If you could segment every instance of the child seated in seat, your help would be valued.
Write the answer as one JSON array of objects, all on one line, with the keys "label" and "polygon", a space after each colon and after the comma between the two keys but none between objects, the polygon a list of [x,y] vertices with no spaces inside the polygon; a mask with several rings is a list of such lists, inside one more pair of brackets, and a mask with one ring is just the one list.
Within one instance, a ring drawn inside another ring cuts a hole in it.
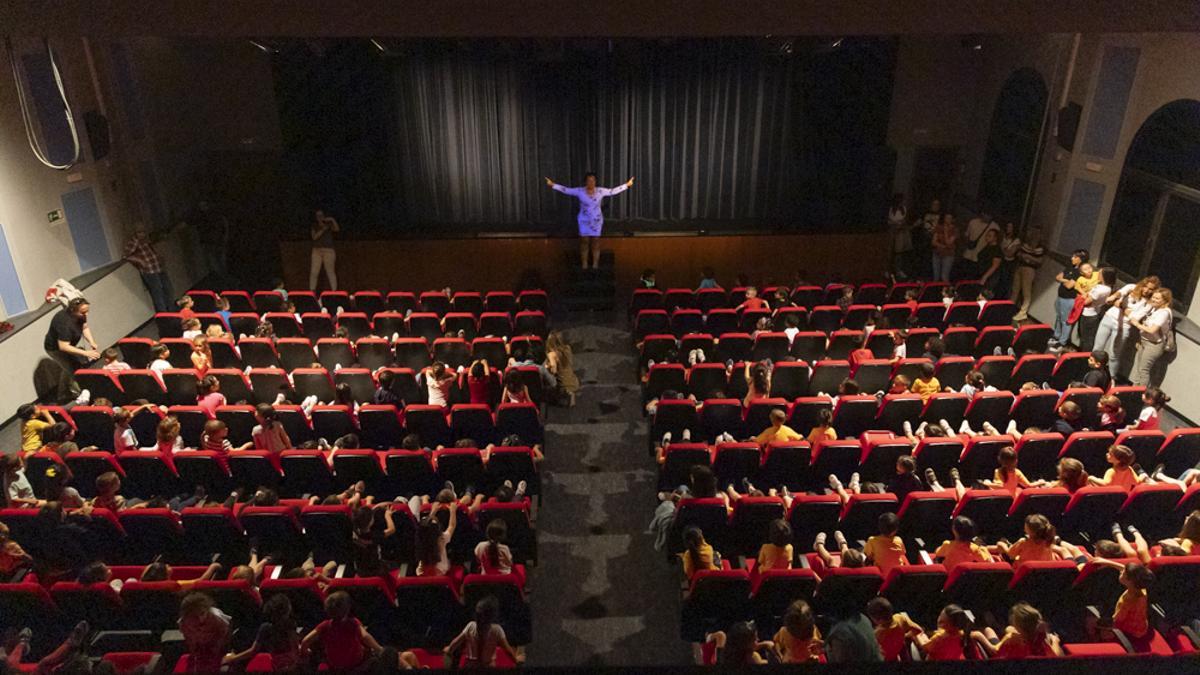
[{"label": "child seated in seat", "polygon": [[1160,430],[1160,411],[1172,399],[1161,390],[1155,387],[1147,387],[1142,396],[1143,407],[1136,421],[1127,428],[1131,430]]},{"label": "child seated in seat", "polygon": [[904,612],[896,613],[888,599],[881,596],[870,599],[866,609],[866,614],[874,626],[875,638],[879,645],[883,662],[899,661],[909,639],[913,639],[924,632],[922,627],[916,623]]},{"label": "child seated in seat", "polygon": [[894,366],[907,357],[907,345],[908,331],[904,329],[898,329],[893,331],[892,335],[893,343],[893,351],[890,363]]},{"label": "child seated in seat", "polygon": [[820,660],[823,645],[820,632],[816,627],[814,614],[809,604],[801,598],[790,603],[783,616],[783,624],[773,639],[773,647],[778,661],[782,663],[806,663]]},{"label": "child seated in seat", "polygon": [[1065,401],[1058,407],[1058,416],[1051,427],[1049,431],[1062,434],[1066,438],[1076,432],[1084,430],[1084,422],[1081,407],[1073,401]]},{"label": "child seated in seat", "polygon": [[25,552],[18,542],[11,538],[8,526],[0,521],[0,583],[14,583],[20,581],[32,567],[33,559],[29,554]]},{"label": "child seated in seat", "polygon": [[1064,656],[1058,635],[1049,632],[1040,612],[1027,603],[1019,602],[1011,608],[1009,615],[1009,624],[1002,639],[989,627],[985,627],[984,631],[972,631],[971,636],[991,657],[1003,659],[1016,659],[1033,657]]},{"label": "child seated in seat", "polygon": [[[773,408],[769,415],[771,426],[756,436],[754,442],[762,447],[774,443],[779,443],[804,440],[804,437],[786,425],[787,414],[783,409]],[[829,412],[823,408],[820,412]]]},{"label": "child seated in seat", "polygon": [[1003,489],[1015,495],[1019,489],[1028,488],[1033,486],[1023,473],[1017,466],[1018,458],[1016,451],[1011,447],[1006,446],[999,451],[997,459],[999,465],[995,472],[992,480],[982,479],[978,482],[991,489]]},{"label": "child seated in seat", "polygon": [[21,446],[22,452],[27,453],[37,452],[43,445],[43,432],[55,425],[55,420],[47,410],[33,404],[22,404],[17,411],[17,416],[20,421],[20,431],[22,439]]},{"label": "child seated in seat", "polygon": [[683,533],[683,537],[686,548],[684,552],[678,554],[682,562],[685,577],[691,579],[697,571],[721,569],[721,556],[705,539],[702,530],[695,526],[688,526]]},{"label": "child seated in seat", "polygon": [[132,369],[129,364],[121,360],[121,353],[116,347],[108,347],[102,354],[103,362],[102,369],[111,373],[117,373],[122,371]]},{"label": "child seated in seat", "polygon": [[170,352],[169,348],[165,345],[160,343],[155,343],[151,348],[151,352],[152,360],[148,368],[156,374],[161,382],[163,372],[174,367],[169,360]]},{"label": "child seated in seat", "polygon": [[959,392],[974,398],[976,393],[983,392],[994,392],[998,390],[995,387],[988,385],[982,372],[974,368],[966,374],[964,378],[964,383]]},{"label": "child seated in seat", "polygon": [[[144,568],[139,580],[145,582],[167,581],[172,579],[173,571],[168,564],[161,562],[153,562]],[[193,579],[175,579],[181,591],[186,592],[191,590],[198,582],[212,580],[222,569],[222,564],[213,561],[200,576]]]},{"label": "child seated in seat", "polygon": [[891,569],[908,564],[905,547],[902,539],[897,535],[899,524],[899,517],[894,513],[888,512],[880,515],[878,519],[878,534],[871,536],[867,541],[864,547],[863,552],[869,563],[879,568],[882,575],[886,578]]},{"label": "child seated in seat", "polygon": [[1117,485],[1129,491],[1141,482],[1142,478],[1131,466],[1135,458],[1133,451],[1125,445],[1112,445],[1106,453],[1106,460],[1111,466],[1106,472],[1103,478],[1089,477],[1087,482],[1092,485]]},{"label": "child seated in seat", "polygon": [[278,418],[278,414],[272,405],[261,403],[256,406],[255,417],[258,424],[252,429],[253,447],[258,450],[265,450],[273,454],[277,454],[288,448],[292,447],[292,443],[282,423]]},{"label": "child seated in seat", "polygon": [[915,634],[914,639],[918,647],[929,661],[947,661],[964,659],[965,649],[970,638],[966,632],[971,626],[970,618],[962,608],[954,603],[945,607],[939,615],[937,623],[938,629],[931,635],[927,636],[923,633]]},{"label": "child seated in seat", "polygon": [[449,668],[461,663],[466,669],[493,667],[498,649],[504,651],[516,664],[524,663],[524,654],[510,646],[504,630],[499,623],[499,601],[493,596],[489,596],[477,602],[473,620],[468,622],[462,631],[444,650]]},{"label": "child seated in seat", "polygon": [[[833,414],[831,409],[825,408],[820,408],[817,412],[817,422],[810,432],[806,440],[814,448],[820,443],[827,441],[834,441],[838,438],[836,430],[833,427]],[[775,411],[772,411],[772,421],[774,422]]]},{"label": "child seated in seat", "polygon": [[769,305],[765,299],[758,297],[758,289],[753,286],[748,286],[745,291],[745,300],[737,306],[734,310],[740,313],[747,309],[751,310],[770,309]]},{"label": "child seated in seat", "polygon": [[834,532],[834,540],[838,548],[838,558],[834,557],[826,548],[827,537],[825,532],[818,533],[814,541],[813,547],[814,551],[826,568],[840,567],[851,568],[860,568],[866,565],[865,555],[859,550],[849,547],[843,533],[839,530]]},{"label": "child seated in seat", "polygon": [[[457,525],[458,507],[456,503],[448,503],[438,500],[433,503],[428,514],[420,520],[418,527],[417,548],[418,567],[415,573],[419,576],[445,576],[451,572],[451,565],[446,548],[453,537]],[[448,522],[444,530],[436,515],[439,510],[448,510]]]},{"label": "child seated in seat", "polygon": [[206,412],[209,417],[216,417],[217,409],[227,403],[226,397],[220,391],[220,380],[216,377],[212,375],[206,375],[201,380],[199,384],[199,393],[197,401],[197,406],[202,408]]},{"label": "child seated in seat", "polygon": [[988,550],[975,542],[976,527],[973,521],[965,516],[956,516],[952,522],[953,541],[943,541],[934,553],[934,560],[942,564],[948,573],[961,563],[970,562],[991,562],[992,558]]},{"label": "child seated in seat", "polygon": [[1036,487],[1061,487],[1066,489],[1072,494],[1080,488],[1089,484],[1089,477],[1082,464],[1079,460],[1067,457],[1059,460],[1056,468],[1057,474],[1057,479],[1053,481],[1041,480],[1033,484]]},{"label": "child seated in seat", "polygon": [[793,561],[792,529],[785,519],[776,519],[769,523],[767,537],[769,541],[760,547],[756,560],[755,572],[773,569],[791,569]]},{"label": "child seated in seat", "polygon": [[731,625],[728,632],[718,631],[706,635],[706,644],[712,646],[713,662],[706,665],[730,665],[735,666],[760,665],[769,663],[759,651],[774,650],[774,645],[769,641],[758,641],[755,627],[751,622],[739,621]]},{"label": "child seated in seat", "polygon": [[324,661],[331,672],[349,672],[357,670],[365,663],[369,656],[381,652],[382,648],[357,618],[352,615],[353,601],[349,594],[343,591],[338,591],[329,595],[325,601],[326,619],[305,636],[300,645],[301,658],[307,658],[318,640],[323,647]]},{"label": "child seated in seat", "polygon": [[[380,505],[361,505],[352,512],[352,538],[354,565],[357,576],[364,577],[386,575],[388,570],[382,559],[381,546],[384,540],[395,535],[397,531],[390,503]],[[385,526],[381,531],[374,528],[376,510],[382,510]]]},{"label": "child seated in seat", "polygon": [[934,374],[935,370],[933,363],[923,363],[921,366],[921,375],[912,383],[911,392],[920,396],[924,404],[928,402],[932,395],[940,391],[941,387],[940,383]]},{"label": "child seated in seat", "polygon": [[183,329],[181,337],[186,340],[190,341],[199,336],[203,335],[201,327],[202,325],[199,319],[195,318],[190,318],[182,321],[182,327]]},{"label": "child seated in seat", "polygon": [[37,508],[45,505],[46,501],[37,499],[30,483],[25,474],[23,458],[18,455],[5,455],[0,458],[0,464],[3,468],[3,482],[7,490],[7,504],[9,508]]},{"label": "child seated in seat", "polygon": [[156,428],[156,445],[140,448],[144,451],[160,451],[165,458],[171,458],[175,451],[186,449],[180,434],[181,426],[179,419],[172,415],[168,415],[159,422]]},{"label": "child seated in seat", "polygon": [[96,495],[90,502],[92,507],[106,509],[116,513],[125,509],[141,505],[140,500],[128,500],[119,494],[121,487],[121,481],[118,473],[110,471],[99,474],[95,480]]},{"label": "child seated in seat", "polygon": [[1099,431],[1107,431],[1117,435],[1125,426],[1125,412],[1118,397],[1111,395],[1105,395],[1100,398],[1097,405],[1097,409],[1100,417]]},{"label": "child seated in seat", "polygon": [[1119,582],[1125,589],[1116,604],[1111,620],[1097,622],[1089,616],[1088,632],[1094,637],[1111,639],[1111,629],[1118,629],[1136,644],[1146,640],[1151,632],[1149,620],[1147,590],[1155,581],[1154,573],[1141,563],[1137,562],[1124,563],[1095,557],[1094,564],[1121,570]]},{"label": "child seated in seat", "polygon": [[516,574],[521,586],[525,585],[525,573],[523,565],[514,565],[513,556],[510,548],[504,543],[507,537],[507,526],[504,520],[497,518],[489,522],[486,529],[486,541],[482,541],[476,546],[474,552],[482,574]]},{"label": "child seated in seat", "polygon": [[1000,553],[1007,557],[1014,565],[1032,561],[1053,561],[1061,558],[1055,549],[1056,529],[1043,514],[1032,514],[1026,517],[1024,527],[1025,535],[1014,544],[1009,544],[1006,540],[1002,539],[997,542],[996,547]]},{"label": "child seated in seat", "polygon": [[895,468],[896,472],[886,484],[874,483],[870,482],[862,484],[858,472],[852,473],[849,482],[843,487],[841,481],[833,473],[829,477],[830,488],[839,496],[843,505],[849,502],[850,495],[862,493],[870,494],[887,493],[895,494],[901,504],[910,492],[926,490],[925,486],[915,474],[916,465],[915,460],[911,455],[903,455],[897,458]]}]

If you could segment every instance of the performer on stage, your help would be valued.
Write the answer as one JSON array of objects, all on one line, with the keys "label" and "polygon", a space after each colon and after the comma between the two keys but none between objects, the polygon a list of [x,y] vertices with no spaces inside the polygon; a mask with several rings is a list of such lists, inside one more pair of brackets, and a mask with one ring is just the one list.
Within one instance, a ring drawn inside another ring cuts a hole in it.
[{"label": "performer on stage", "polygon": [[585,187],[567,187],[557,184],[547,177],[546,184],[556,191],[576,197],[580,203],[578,216],[581,268],[588,269],[588,253],[590,247],[592,269],[598,269],[600,253],[599,241],[603,225],[603,216],[601,208],[601,200],[606,197],[619,194],[632,186],[634,181],[633,176],[626,182],[616,187],[610,188],[596,187],[596,174],[588,172],[585,176]]}]

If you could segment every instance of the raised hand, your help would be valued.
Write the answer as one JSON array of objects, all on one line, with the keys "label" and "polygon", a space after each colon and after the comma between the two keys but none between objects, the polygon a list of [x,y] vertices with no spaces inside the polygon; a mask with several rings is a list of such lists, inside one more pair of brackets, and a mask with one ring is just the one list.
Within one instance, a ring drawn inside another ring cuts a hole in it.
[{"label": "raised hand", "polygon": [[546,184],[550,187],[554,187],[555,183],[549,178],[545,177]]},{"label": "raised hand", "polygon": [[624,184],[628,187],[632,187],[634,183],[634,177],[630,177],[626,183]]}]

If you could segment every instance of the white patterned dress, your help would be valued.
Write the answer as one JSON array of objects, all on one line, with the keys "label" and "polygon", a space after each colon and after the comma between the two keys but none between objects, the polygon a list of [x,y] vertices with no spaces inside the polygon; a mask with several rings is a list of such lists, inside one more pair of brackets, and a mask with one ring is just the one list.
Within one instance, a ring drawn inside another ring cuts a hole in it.
[{"label": "white patterned dress", "polygon": [[579,201],[580,205],[577,221],[581,237],[600,237],[603,226],[603,214],[601,208],[601,202],[603,198],[616,195],[628,189],[628,184],[623,184],[612,188],[596,187],[590,195],[585,187],[570,187],[554,184],[553,189],[558,192],[576,197]]}]

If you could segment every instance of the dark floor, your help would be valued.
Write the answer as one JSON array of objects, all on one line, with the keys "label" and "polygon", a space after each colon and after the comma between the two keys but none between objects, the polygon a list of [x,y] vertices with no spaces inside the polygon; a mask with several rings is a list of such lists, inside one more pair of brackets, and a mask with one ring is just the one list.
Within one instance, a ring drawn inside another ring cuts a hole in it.
[{"label": "dark floor", "polygon": [[653,548],[653,536],[644,533],[655,504],[656,466],[647,451],[646,426],[642,417],[630,333],[612,326],[619,324],[613,313],[581,313],[556,324],[574,346],[576,370],[584,384],[575,409],[551,408],[547,423],[547,457],[543,472],[544,502],[538,520],[540,562],[530,577],[535,639],[528,649],[528,664],[539,666],[640,666],[689,664],[691,648],[679,638],[679,603],[677,574]]}]

